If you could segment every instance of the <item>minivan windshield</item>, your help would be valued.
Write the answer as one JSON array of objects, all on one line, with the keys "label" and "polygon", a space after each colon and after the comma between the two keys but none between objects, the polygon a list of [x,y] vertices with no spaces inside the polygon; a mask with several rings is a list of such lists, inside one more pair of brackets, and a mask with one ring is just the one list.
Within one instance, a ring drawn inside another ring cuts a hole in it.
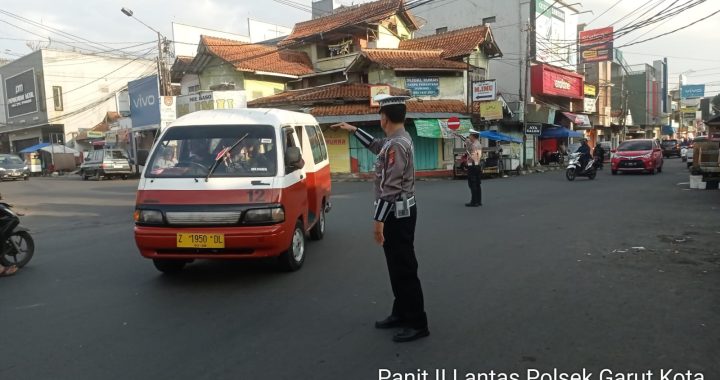
[{"label": "minivan windshield", "polygon": [[[221,160],[214,172],[212,177],[266,177],[275,176],[277,169],[277,162],[275,130],[272,126],[262,125],[230,125],[204,126],[178,126],[170,128],[163,134],[146,166],[145,176],[151,178],[190,178],[206,176],[216,159]],[[247,134],[247,136],[241,143],[231,149],[236,142]]]},{"label": "minivan windshield", "polygon": [[662,146],[673,146],[677,144],[677,140],[664,140],[666,141],[662,141]]},{"label": "minivan windshield", "polygon": [[652,142],[644,140],[645,141],[625,141],[618,147],[618,151],[645,151],[652,150]]}]

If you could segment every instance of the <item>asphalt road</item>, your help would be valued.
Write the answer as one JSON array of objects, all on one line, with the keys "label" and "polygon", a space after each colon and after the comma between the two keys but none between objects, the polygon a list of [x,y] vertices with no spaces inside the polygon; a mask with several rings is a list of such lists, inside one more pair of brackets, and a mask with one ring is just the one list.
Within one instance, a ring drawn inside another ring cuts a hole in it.
[{"label": "asphalt road", "polygon": [[483,181],[484,207],[464,208],[470,194],[464,181],[431,181],[418,183],[419,218],[416,245],[432,336],[414,343],[396,344],[390,340],[392,332],[373,329],[373,321],[389,314],[391,295],[382,250],[371,242],[371,183],[336,183],[326,239],[308,244],[306,264],[300,272],[282,274],[266,263],[195,262],[178,277],[165,277],[137,253],[133,240],[131,219],[136,181],[83,182],[76,178],[42,179],[0,184],[3,197],[28,214],[23,220],[36,238],[36,254],[29,266],[11,278],[0,278],[0,379],[378,379],[379,369],[413,372],[442,368],[463,373],[515,372],[524,374],[527,369],[574,371],[585,368],[596,375],[604,367],[618,373],[653,371],[657,380],[661,369],[704,374],[704,379],[720,379],[720,191],[687,190],[688,175],[679,160],[667,160],[663,174],[611,176],[607,168],[594,182],[583,178],[568,183],[561,171]]}]

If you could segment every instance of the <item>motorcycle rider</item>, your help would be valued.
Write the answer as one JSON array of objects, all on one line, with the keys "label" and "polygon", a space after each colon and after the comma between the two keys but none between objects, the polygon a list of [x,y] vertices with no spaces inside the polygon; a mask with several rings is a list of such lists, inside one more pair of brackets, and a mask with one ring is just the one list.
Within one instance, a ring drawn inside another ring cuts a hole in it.
[{"label": "motorcycle rider", "polygon": [[581,145],[576,151],[576,153],[580,153],[580,162],[581,166],[579,171],[584,172],[587,165],[591,156],[591,150],[588,144],[588,140],[585,138],[580,139]]},{"label": "motorcycle rider", "polygon": [[593,151],[593,156],[595,157],[596,161],[596,167],[602,171],[605,152],[605,151],[600,142],[597,142]]}]

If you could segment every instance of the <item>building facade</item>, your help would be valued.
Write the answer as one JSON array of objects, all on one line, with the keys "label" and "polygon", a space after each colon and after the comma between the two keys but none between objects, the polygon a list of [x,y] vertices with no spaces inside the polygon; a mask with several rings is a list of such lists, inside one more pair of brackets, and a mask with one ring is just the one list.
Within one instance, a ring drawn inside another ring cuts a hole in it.
[{"label": "building facade", "polygon": [[118,113],[120,109],[118,94],[127,87],[128,78],[141,77],[157,70],[155,61],[135,58],[107,56],[46,49],[41,49],[0,67],[0,100],[3,110],[0,114],[0,151],[16,153],[23,149],[44,142],[65,143],[72,148],[75,144],[75,139],[80,132],[91,129],[105,120],[109,112]]}]

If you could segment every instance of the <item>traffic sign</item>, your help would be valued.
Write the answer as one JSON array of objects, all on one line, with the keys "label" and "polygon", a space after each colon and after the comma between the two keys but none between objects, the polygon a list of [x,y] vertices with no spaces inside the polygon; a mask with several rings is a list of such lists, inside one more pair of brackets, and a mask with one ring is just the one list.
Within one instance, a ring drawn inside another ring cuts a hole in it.
[{"label": "traffic sign", "polygon": [[460,125],[460,119],[457,117],[450,117],[447,121],[447,127],[453,131],[459,129]]}]

